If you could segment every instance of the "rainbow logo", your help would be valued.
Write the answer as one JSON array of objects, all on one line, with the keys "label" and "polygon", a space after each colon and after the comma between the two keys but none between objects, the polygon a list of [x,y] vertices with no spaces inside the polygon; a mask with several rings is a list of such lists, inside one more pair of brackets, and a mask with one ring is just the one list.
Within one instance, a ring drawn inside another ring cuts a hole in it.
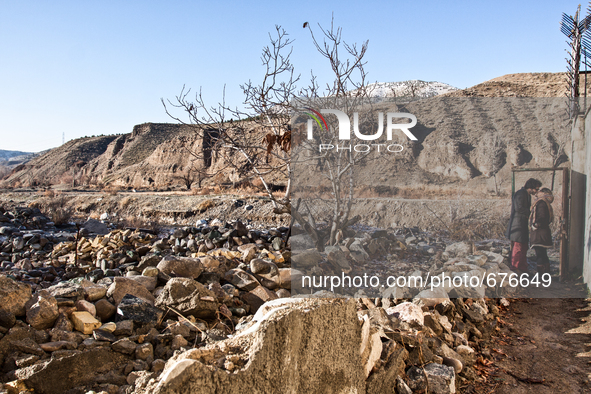
[{"label": "rainbow logo", "polygon": [[326,122],[324,118],[319,112],[314,110],[314,109],[307,107],[303,108],[310,111],[313,113],[310,113],[306,112],[306,114],[313,118],[316,122],[322,131],[322,127],[321,120],[324,125],[326,130],[328,131],[328,127]]}]

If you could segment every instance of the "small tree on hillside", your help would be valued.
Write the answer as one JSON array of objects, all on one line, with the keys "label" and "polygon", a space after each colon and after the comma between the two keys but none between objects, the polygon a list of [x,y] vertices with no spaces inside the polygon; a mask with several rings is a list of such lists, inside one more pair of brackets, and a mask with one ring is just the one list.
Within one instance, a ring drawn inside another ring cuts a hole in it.
[{"label": "small tree on hillside", "polygon": [[[327,117],[327,129],[318,130],[313,140],[301,139],[301,149],[296,153],[292,153],[292,159],[303,165],[319,163],[312,180],[320,187],[309,197],[314,197],[317,212],[309,207],[305,200],[301,210],[304,214],[300,213],[300,203],[292,212],[296,219],[306,230],[315,242],[317,249],[322,250],[326,244],[332,245],[336,243],[345,229],[357,221],[358,217],[350,218],[354,200],[355,184],[355,170],[357,165],[368,159],[370,152],[357,152],[341,148],[352,141],[339,141],[338,136],[338,124],[333,117]],[[299,99],[300,107],[316,107],[320,105],[326,108],[341,109],[351,119],[356,111],[364,119],[359,119],[359,124],[363,124],[374,115],[371,108],[364,57],[368,47],[367,40],[359,47],[342,42],[342,29],[331,24],[330,29],[324,29],[320,26],[323,38],[318,41],[310,27],[310,32],[317,51],[328,60],[332,73],[332,80],[321,89],[313,75],[309,85]],[[323,197],[324,188],[321,187],[323,178],[327,182],[330,198]],[[319,144],[334,146],[334,149],[317,152]],[[303,155],[305,151],[318,153],[310,157]],[[326,226],[320,224],[319,218],[326,222]],[[367,135],[373,131],[364,130]]]},{"label": "small tree on hillside", "polygon": [[187,190],[191,190],[191,188],[196,179],[196,173],[193,169],[192,165],[188,165],[181,173],[182,174],[175,176],[182,181]]}]

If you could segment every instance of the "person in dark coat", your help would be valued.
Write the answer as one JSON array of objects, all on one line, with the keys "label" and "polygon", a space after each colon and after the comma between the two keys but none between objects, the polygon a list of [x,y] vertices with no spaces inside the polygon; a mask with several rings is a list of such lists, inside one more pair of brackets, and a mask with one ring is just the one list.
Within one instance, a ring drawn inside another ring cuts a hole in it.
[{"label": "person in dark coat", "polygon": [[540,181],[531,177],[521,189],[514,193],[512,200],[511,214],[506,233],[506,237],[511,240],[511,269],[518,272],[527,272],[528,268],[526,255],[529,244],[529,234],[528,223],[530,214],[531,200],[531,196],[537,193],[542,185]]},{"label": "person in dark coat", "polygon": [[537,198],[531,211],[529,222],[531,230],[530,237],[530,243],[536,254],[537,268],[539,274],[550,273],[550,264],[546,249],[553,247],[553,243],[550,225],[554,218],[552,204],[554,197],[551,190],[547,188],[543,188],[538,193],[536,197]]}]

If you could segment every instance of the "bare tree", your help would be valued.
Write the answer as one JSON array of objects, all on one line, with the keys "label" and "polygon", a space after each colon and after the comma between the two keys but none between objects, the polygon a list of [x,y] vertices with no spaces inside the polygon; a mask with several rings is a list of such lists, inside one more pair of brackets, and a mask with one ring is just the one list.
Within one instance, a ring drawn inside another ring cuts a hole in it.
[{"label": "bare tree", "polygon": [[191,190],[191,188],[197,177],[197,172],[195,171],[194,170],[192,165],[188,165],[181,173],[181,174],[175,176],[176,178],[181,180],[187,190]]},{"label": "bare tree", "polygon": [[[207,106],[200,91],[193,100],[189,98],[190,90],[183,88],[174,102],[168,101],[169,105],[183,110],[188,119],[182,120],[170,112],[166,102],[162,101],[168,115],[181,123],[196,125],[196,132],[203,141],[208,141],[210,153],[222,155],[225,168],[233,168],[235,172],[241,174],[250,173],[259,178],[277,213],[289,213],[291,209],[289,172],[291,140],[289,126],[291,100],[295,97],[296,83],[300,77],[294,76],[294,68],[290,61],[291,51],[290,46],[292,42],[280,26],[276,26],[275,36],[270,35],[270,44],[263,49],[261,60],[265,70],[261,84],[257,85],[250,81],[241,87],[245,95],[246,110],[231,108],[225,104],[225,87],[222,102],[213,107]],[[286,190],[283,198],[276,198],[267,180],[272,178],[288,179]],[[263,130],[265,138],[261,141],[259,130]],[[197,157],[205,156],[193,153]]]},{"label": "bare tree", "polygon": [[[199,138],[210,141],[213,151],[220,155],[227,167],[233,169],[234,173],[247,178],[258,177],[274,206],[275,213],[290,213],[315,240],[317,248],[322,250],[325,244],[335,244],[340,233],[359,218],[350,218],[351,209],[354,199],[354,177],[356,164],[368,158],[369,153],[338,149],[308,156],[302,154],[302,148],[315,142],[342,147],[344,143],[337,138],[335,119],[328,119],[329,127],[318,134],[313,142],[307,141],[292,133],[292,116],[305,107],[321,104],[329,108],[338,108],[350,116],[358,110],[361,114],[360,124],[365,124],[375,116],[372,111],[360,110],[370,104],[364,58],[368,47],[367,40],[359,47],[342,42],[341,27],[336,27],[333,20],[329,29],[319,27],[322,39],[317,39],[311,27],[307,26],[316,49],[327,61],[333,75],[322,89],[313,73],[308,86],[298,89],[296,85],[301,77],[296,75],[290,59],[292,41],[280,26],[276,26],[274,34],[270,36],[270,44],[263,49],[261,59],[265,71],[259,85],[250,81],[241,86],[245,96],[245,110],[240,110],[226,105],[224,92],[222,102],[213,107],[207,106],[201,92],[189,99],[190,90],[183,88],[174,101],[162,101],[168,115],[181,123],[194,125]],[[330,208],[320,215],[309,208],[308,201],[291,208],[293,163],[327,163],[319,172],[328,182],[331,197],[322,201]],[[281,198],[273,195],[271,181],[277,178],[287,179],[287,186]],[[172,108],[180,109],[184,113],[185,119],[172,114]],[[325,227],[314,217],[322,217],[329,224]],[[363,129],[364,134],[371,133],[372,129]],[[209,129],[210,137],[205,136]]]},{"label": "bare tree", "polygon": [[[314,140],[302,140],[301,149],[292,152],[292,159],[302,163],[309,162],[316,163],[318,159],[323,164],[313,179],[322,185],[321,178],[328,180],[330,195],[328,199],[322,197],[323,187],[317,189],[315,203],[325,205],[325,209],[317,209],[314,213],[305,200],[302,208],[306,208],[304,215],[299,212],[300,203],[292,211],[293,216],[311,236],[319,250],[323,250],[325,244],[334,245],[344,230],[360,218],[350,218],[354,198],[355,174],[356,165],[368,158],[369,152],[357,152],[345,148],[345,144],[352,142],[339,140],[337,131],[338,123],[332,119],[327,119],[327,129],[319,130]],[[373,117],[368,89],[364,57],[368,47],[368,41],[364,42],[359,48],[355,45],[349,45],[341,40],[341,27],[334,27],[334,20],[328,30],[319,26],[322,33],[322,40],[318,40],[309,26],[314,45],[320,54],[328,60],[332,73],[332,80],[326,83],[325,87],[321,90],[313,74],[308,87],[302,90],[302,94],[298,99],[302,107],[322,105],[327,108],[338,108],[350,117],[357,111],[366,119],[358,119],[361,125]],[[319,144],[335,147],[318,153]],[[315,216],[320,214],[326,226],[321,225]],[[317,154],[306,157],[303,152],[318,152]],[[307,212],[307,218],[303,217]]]}]

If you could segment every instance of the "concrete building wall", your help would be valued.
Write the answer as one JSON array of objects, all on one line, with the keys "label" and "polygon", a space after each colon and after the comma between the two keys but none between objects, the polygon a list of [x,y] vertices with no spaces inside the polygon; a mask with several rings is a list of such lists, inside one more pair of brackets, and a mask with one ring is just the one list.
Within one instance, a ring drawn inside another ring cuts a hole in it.
[{"label": "concrete building wall", "polygon": [[585,261],[584,252],[585,248],[586,216],[585,212],[590,210],[586,209],[587,199],[587,180],[589,172],[587,170],[587,152],[585,138],[586,130],[591,130],[591,124],[586,124],[591,121],[591,117],[579,116],[576,120],[571,130],[572,148],[571,158],[570,189],[570,207],[568,255],[567,273],[571,275],[577,275],[585,270]]},{"label": "concrete building wall", "polygon": [[[577,142],[573,141],[573,148],[580,152],[584,152],[581,157],[577,156],[577,170],[582,163],[582,172],[588,177],[591,173],[591,143],[587,143],[585,137],[591,133],[591,118],[588,111],[585,117],[578,122],[583,125],[581,129],[576,123],[573,131],[577,138]],[[584,235],[582,240],[583,256],[583,278],[588,287],[591,283],[591,187],[587,186],[585,193],[585,208],[583,222],[584,220]],[[580,162],[584,156],[584,163]],[[590,182],[587,179],[587,184]]]}]

